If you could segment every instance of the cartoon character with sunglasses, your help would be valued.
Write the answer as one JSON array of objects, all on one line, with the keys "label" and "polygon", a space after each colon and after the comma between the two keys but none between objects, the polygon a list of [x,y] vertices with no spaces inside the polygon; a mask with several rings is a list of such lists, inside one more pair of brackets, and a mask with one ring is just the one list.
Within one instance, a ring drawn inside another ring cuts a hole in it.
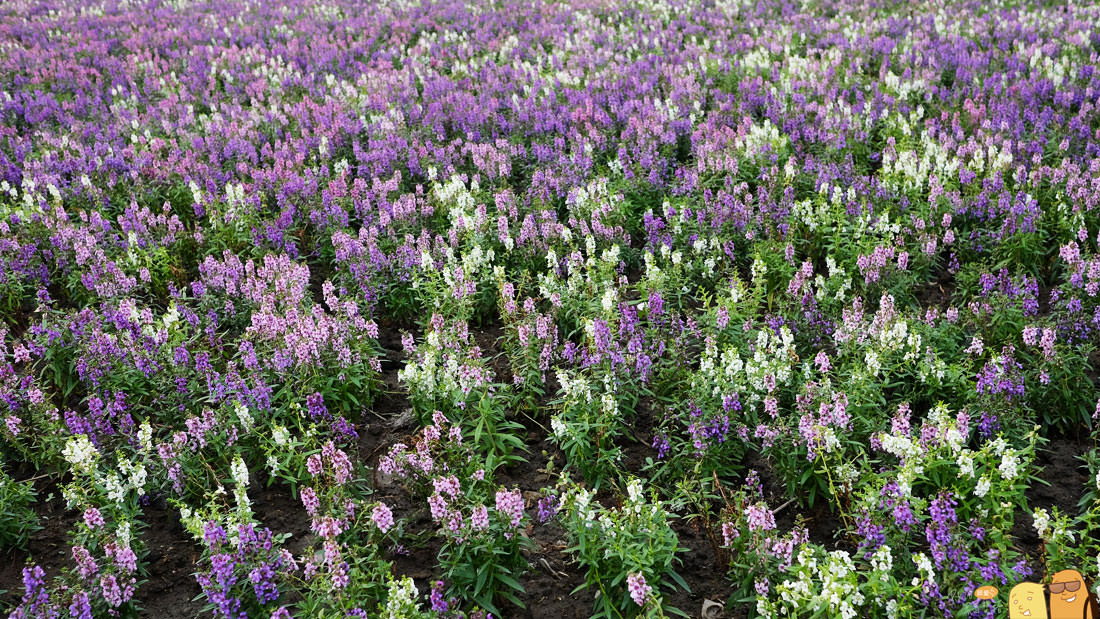
[{"label": "cartoon character with sunglasses", "polygon": [[[1062,570],[1052,575],[1050,584],[1045,586],[1030,582],[1019,583],[1011,590],[1009,598],[1009,619],[1100,619],[1100,609],[1097,605],[1097,599],[1089,590],[1081,573],[1075,570]],[[1049,592],[1049,606],[1046,598]],[[979,599],[988,599],[980,595]]]},{"label": "cartoon character with sunglasses", "polygon": [[1096,600],[1090,593],[1085,585],[1082,575],[1077,570],[1063,570],[1054,574],[1048,588],[1050,595],[1050,619],[1097,619]]}]

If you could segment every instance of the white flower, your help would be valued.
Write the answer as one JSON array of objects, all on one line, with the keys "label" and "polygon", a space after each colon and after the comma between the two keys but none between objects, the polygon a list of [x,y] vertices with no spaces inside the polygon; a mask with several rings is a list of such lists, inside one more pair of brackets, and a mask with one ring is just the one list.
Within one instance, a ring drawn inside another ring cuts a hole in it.
[{"label": "white flower", "polygon": [[386,607],[381,616],[385,619],[403,619],[408,616],[410,611],[418,611],[417,599],[419,592],[412,579],[404,575],[400,580],[391,580],[388,585],[388,593]]},{"label": "white flower", "polygon": [[957,452],[962,449],[962,445],[964,441],[964,438],[957,428],[952,427],[947,430],[945,434],[945,440],[953,452]]},{"label": "white flower", "polygon": [[919,455],[920,451],[919,446],[915,443],[906,435],[883,434],[881,437],[881,443],[884,450],[893,455],[901,459],[910,459]]},{"label": "white flower", "polygon": [[881,363],[878,354],[873,350],[867,350],[864,359],[864,363],[868,370],[871,372],[872,376],[877,376],[881,368]]},{"label": "white flower", "polygon": [[73,467],[82,472],[89,473],[95,464],[99,454],[95,446],[86,435],[81,434],[70,438],[67,442],[62,452],[65,458]]},{"label": "white flower", "polygon": [[116,534],[119,544],[126,548],[130,548],[131,534],[131,524],[127,521],[123,520],[118,526]]},{"label": "white flower", "polygon": [[618,409],[617,402],[612,394],[608,393],[604,393],[601,397],[601,406],[604,413],[613,418],[618,416]]},{"label": "white flower", "polygon": [[241,423],[242,428],[246,431],[251,431],[253,424],[253,419],[247,407],[242,404],[238,403],[235,409],[236,414]]},{"label": "white flower", "polygon": [[231,475],[238,487],[247,487],[249,482],[248,469],[240,455],[239,454],[234,457],[234,459],[231,465]]},{"label": "white flower", "polygon": [[641,479],[633,479],[628,483],[627,490],[628,497],[631,503],[640,503],[643,499],[643,485]]},{"label": "white flower", "polygon": [[147,452],[152,451],[152,435],[153,431],[151,425],[146,421],[141,424],[139,428],[138,435],[139,444],[141,445],[143,450]]},{"label": "white flower", "polygon": [[272,437],[277,446],[284,446],[288,443],[289,437],[287,429],[280,425],[275,425],[272,431]]},{"label": "white flower", "polygon": [[140,494],[144,494],[144,486],[147,479],[147,472],[143,464],[139,463],[130,467],[129,478],[129,484]]},{"label": "white flower", "polygon": [[243,514],[247,516],[242,520],[247,521],[251,513],[250,507],[251,503],[247,494],[247,490],[245,486],[237,486],[234,490],[234,497],[237,507],[238,513]]},{"label": "white flower", "polygon": [[892,559],[891,548],[887,545],[883,545],[875,552],[871,559],[872,568],[876,571],[882,572],[884,574],[888,574],[892,567]]},{"label": "white flower", "polygon": [[963,453],[958,457],[957,462],[961,476],[970,477],[974,477],[974,464],[973,460],[968,453]]},{"label": "white flower", "polygon": [[[922,552],[912,556],[912,560],[924,578],[924,580],[930,581],[934,581],[934,571],[932,563],[928,557]],[[920,584],[921,578],[918,577],[913,579],[913,585],[916,586]]]},{"label": "white flower", "polygon": [[568,432],[566,425],[561,420],[559,416],[555,416],[551,418],[551,428],[555,438],[560,440],[565,438]]},{"label": "white flower", "polygon": [[979,480],[975,488],[974,492],[976,496],[980,498],[986,496],[990,490],[991,484],[990,480],[988,476],[982,476]]},{"label": "white flower", "polygon": [[116,503],[121,503],[125,497],[125,489],[118,475],[112,472],[107,475],[103,480],[103,484],[108,498]]},{"label": "white flower", "polygon": [[76,484],[67,484],[62,487],[62,495],[68,507],[72,509],[82,501],[82,497]]},{"label": "white flower", "polygon": [[605,291],[601,301],[602,307],[605,313],[610,313],[614,308],[614,304],[617,298],[616,289],[610,288]]},{"label": "white flower", "polygon": [[999,456],[1004,453],[1008,446],[1006,442],[1003,437],[999,437],[990,443],[992,447],[994,453]]},{"label": "white flower", "polygon": [[761,278],[767,273],[767,268],[763,260],[756,256],[749,272],[754,283],[759,283]]},{"label": "white flower", "polygon": [[998,467],[1005,479],[1010,481],[1016,478],[1018,474],[1018,464],[1015,453],[1011,450],[1007,450],[1002,456],[1002,460],[1000,466]]},{"label": "white flower", "polygon": [[1039,537],[1044,537],[1049,527],[1050,519],[1048,512],[1042,508],[1037,508],[1033,513],[1033,525]]}]

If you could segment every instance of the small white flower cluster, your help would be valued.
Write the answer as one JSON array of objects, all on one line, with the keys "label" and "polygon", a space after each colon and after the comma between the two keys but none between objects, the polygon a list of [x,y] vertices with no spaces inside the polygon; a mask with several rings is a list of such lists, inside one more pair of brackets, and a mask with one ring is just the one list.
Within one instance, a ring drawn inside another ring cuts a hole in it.
[{"label": "small white flower cluster", "polygon": [[1011,449],[1004,439],[999,437],[988,442],[975,452],[965,447],[970,432],[964,427],[960,427],[958,419],[941,403],[929,412],[926,429],[930,438],[919,442],[910,434],[881,433],[878,437],[883,450],[901,460],[897,475],[897,481],[903,493],[908,495],[912,482],[925,471],[926,463],[948,460],[954,461],[958,469],[959,480],[975,480],[974,494],[979,498],[985,498],[1000,480],[1014,483],[1022,474],[1022,469],[1031,463],[1024,458],[1025,450]]},{"label": "small white flower cluster", "polygon": [[593,502],[594,494],[583,488],[575,488],[567,494],[563,503],[589,530],[595,526],[602,535],[609,538],[615,538],[624,534],[634,534],[637,526],[641,525],[643,532],[652,532],[645,520],[649,516],[649,522],[664,521],[660,514],[668,514],[664,504],[659,501],[648,503],[644,491],[643,482],[639,479],[632,479],[627,485],[627,497],[625,503],[619,508],[605,509],[598,503]]},{"label": "small white flower cluster", "polygon": [[241,425],[242,429],[246,432],[250,432],[254,426],[254,420],[247,406],[239,402],[235,406],[234,411]]},{"label": "small white flower cluster", "polygon": [[882,578],[888,577],[893,565],[891,548],[887,545],[883,545],[872,555],[871,560],[872,569]]},{"label": "small white flower cluster", "polygon": [[391,579],[388,584],[388,592],[386,604],[381,615],[381,619],[406,619],[423,616],[417,600],[419,592],[413,580],[407,576],[403,576],[399,579]]},{"label": "small white flower cluster", "polygon": [[1033,525],[1039,538],[1045,538],[1047,532],[1050,524],[1050,516],[1046,509],[1038,508],[1033,511]]},{"label": "small white flower cluster", "polygon": [[596,510],[592,505],[592,493],[583,488],[579,488],[567,496],[566,504],[570,506],[575,514],[584,522],[586,527],[590,528],[598,522],[598,515]]},{"label": "small white flower cluster", "polygon": [[86,434],[80,434],[69,438],[62,452],[65,459],[78,471],[87,474],[91,473],[99,457],[99,452]]},{"label": "small white flower cluster", "polygon": [[923,552],[912,555],[912,559],[921,576],[914,577],[912,581],[912,586],[920,586],[923,579],[924,582],[935,582],[935,572],[931,561]]},{"label": "small white flower cluster", "polygon": [[231,475],[235,483],[234,492],[234,496],[237,504],[238,510],[243,516],[251,516],[250,501],[247,492],[249,481],[249,475],[247,466],[239,454],[234,457],[230,467]]},{"label": "small white flower cluster", "polygon": [[289,432],[283,425],[275,425],[272,430],[272,438],[277,446],[282,447],[286,446],[289,441]]},{"label": "small white flower cluster", "polygon": [[798,553],[797,566],[792,569],[798,578],[791,580],[786,580],[776,587],[777,599],[764,601],[758,597],[758,607],[762,605],[767,611],[769,616],[793,614],[797,612],[807,612],[847,619],[853,619],[866,600],[864,593],[860,590],[859,575],[849,554],[842,550],[828,552],[819,557],[822,550],[810,544],[804,544]]},{"label": "small white flower cluster", "polygon": [[710,390],[713,397],[720,398],[724,394],[739,392],[744,403],[751,404],[759,402],[776,387],[787,384],[791,380],[793,367],[797,358],[794,349],[792,332],[784,325],[777,336],[768,329],[761,329],[757,334],[751,359],[742,359],[739,348],[729,346],[720,350],[716,345],[709,345],[704,349],[699,371],[692,379],[692,389],[696,391]]},{"label": "small white flower cluster", "polygon": [[147,480],[147,471],[144,465],[140,462],[136,464],[125,458],[120,458],[117,465],[119,473],[111,472],[102,479],[108,498],[117,504],[121,504],[125,499],[127,492],[132,490],[139,496],[145,493],[145,484]]}]

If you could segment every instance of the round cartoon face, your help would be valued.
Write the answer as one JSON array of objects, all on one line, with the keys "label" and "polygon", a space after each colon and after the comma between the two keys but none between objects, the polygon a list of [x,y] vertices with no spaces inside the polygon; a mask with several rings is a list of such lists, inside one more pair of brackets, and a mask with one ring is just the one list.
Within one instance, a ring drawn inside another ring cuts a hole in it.
[{"label": "round cartoon face", "polygon": [[1017,585],[1010,591],[1009,602],[1009,619],[1048,619],[1043,586],[1035,583],[1025,582]]},{"label": "round cartoon face", "polygon": [[1050,613],[1051,619],[1078,619],[1084,616],[1084,610],[1087,602],[1088,592],[1084,584],[1082,575],[1077,570],[1063,570],[1054,574],[1049,586],[1050,596]]}]

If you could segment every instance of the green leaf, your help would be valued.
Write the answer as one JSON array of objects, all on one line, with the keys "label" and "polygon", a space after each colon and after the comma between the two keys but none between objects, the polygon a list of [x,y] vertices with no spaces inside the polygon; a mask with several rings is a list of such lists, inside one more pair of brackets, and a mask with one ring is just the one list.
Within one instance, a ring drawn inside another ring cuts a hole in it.
[{"label": "green leaf", "polygon": [[483,565],[481,569],[479,570],[475,587],[474,595],[477,596],[482,590],[488,578],[491,569],[491,565]]},{"label": "green leaf", "polygon": [[686,592],[690,594],[691,592],[690,588],[684,579],[678,574],[674,571],[671,571],[666,574],[683,588]]},{"label": "green leaf", "polygon": [[498,580],[502,582],[517,591],[523,592],[525,590],[520,583],[513,577],[501,572],[496,575]]}]

